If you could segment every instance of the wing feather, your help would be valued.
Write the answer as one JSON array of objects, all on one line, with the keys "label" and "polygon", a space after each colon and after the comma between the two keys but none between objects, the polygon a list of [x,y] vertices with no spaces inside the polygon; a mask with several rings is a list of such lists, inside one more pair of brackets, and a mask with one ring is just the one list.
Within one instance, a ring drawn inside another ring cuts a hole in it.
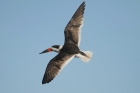
[{"label": "wing feather", "polygon": [[59,74],[62,69],[73,59],[74,55],[68,55],[70,54],[63,52],[61,52],[51,60],[48,64],[45,72],[44,75],[42,82],[42,84],[48,83],[55,78],[55,76]]},{"label": "wing feather", "polygon": [[83,2],[79,7],[72,17],[71,19],[67,25],[64,32],[65,34],[65,42],[70,42],[74,43],[78,46],[79,46],[81,38],[81,29],[83,25],[83,18],[84,20],[83,16],[85,8],[85,2]]}]

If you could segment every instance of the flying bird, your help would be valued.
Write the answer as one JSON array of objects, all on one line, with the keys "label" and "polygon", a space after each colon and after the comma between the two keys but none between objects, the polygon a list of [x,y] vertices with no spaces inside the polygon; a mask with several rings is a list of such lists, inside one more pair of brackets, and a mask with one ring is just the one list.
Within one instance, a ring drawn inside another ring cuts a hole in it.
[{"label": "flying bird", "polygon": [[63,46],[59,45],[54,45],[40,53],[39,54],[50,52],[52,52],[53,51],[59,53],[52,59],[51,59],[46,68],[42,82],[42,84],[45,84],[51,82],[61,71],[75,56],[75,58],[79,58],[84,62],[88,62],[90,61],[92,56],[92,52],[90,51],[81,51],[79,48],[81,37],[81,29],[83,25],[83,21],[84,17],[83,16],[85,8],[85,2],[83,2],[76,11],[66,26],[64,31],[65,39],[64,44]]}]

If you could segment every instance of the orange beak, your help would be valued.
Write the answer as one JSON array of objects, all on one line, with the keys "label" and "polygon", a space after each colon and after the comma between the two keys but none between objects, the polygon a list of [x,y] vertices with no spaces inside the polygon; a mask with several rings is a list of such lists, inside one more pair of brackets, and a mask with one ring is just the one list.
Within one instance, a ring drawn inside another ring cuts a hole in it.
[{"label": "orange beak", "polygon": [[46,52],[51,52],[52,50],[53,49],[49,48],[40,53],[38,54],[48,53]]}]

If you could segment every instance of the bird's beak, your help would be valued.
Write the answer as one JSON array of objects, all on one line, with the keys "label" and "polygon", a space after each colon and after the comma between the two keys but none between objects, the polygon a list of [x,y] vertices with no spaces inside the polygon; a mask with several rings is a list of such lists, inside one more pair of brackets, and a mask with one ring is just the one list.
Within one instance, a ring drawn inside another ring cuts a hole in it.
[{"label": "bird's beak", "polygon": [[52,50],[53,49],[49,48],[40,53],[38,54],[48,53],[46,52],[51,52]]}]

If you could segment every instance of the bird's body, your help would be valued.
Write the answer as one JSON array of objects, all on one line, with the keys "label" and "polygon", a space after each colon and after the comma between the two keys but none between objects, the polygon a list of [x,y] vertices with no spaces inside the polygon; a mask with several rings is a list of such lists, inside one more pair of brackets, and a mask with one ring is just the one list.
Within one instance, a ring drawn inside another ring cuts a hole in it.
[{"label": "bird's body", "polygon": [[79,46],[81,39],[81,29],[83,25],[83,17],[85,6],[85,2],[83,2],[79,7],[72,17],[68,24],[67,25],[64,31],[65,37],[65,41],[63,46],[58,45],[54,45],[50,48],[47,49],[40,53],[40,54],[53,51],[58,53],[58,55],[57,55],[51,60],[50,61],[47,66],[42,82],[42,84],[48,83],[52,80],[53,80],[55,76],[59,74],[62,69],[71,61],[74,57],[79,58],[83,61],[86,62],[90,61],[92,56],[92,52],[88,51],[81,51],[79,47]]}]

